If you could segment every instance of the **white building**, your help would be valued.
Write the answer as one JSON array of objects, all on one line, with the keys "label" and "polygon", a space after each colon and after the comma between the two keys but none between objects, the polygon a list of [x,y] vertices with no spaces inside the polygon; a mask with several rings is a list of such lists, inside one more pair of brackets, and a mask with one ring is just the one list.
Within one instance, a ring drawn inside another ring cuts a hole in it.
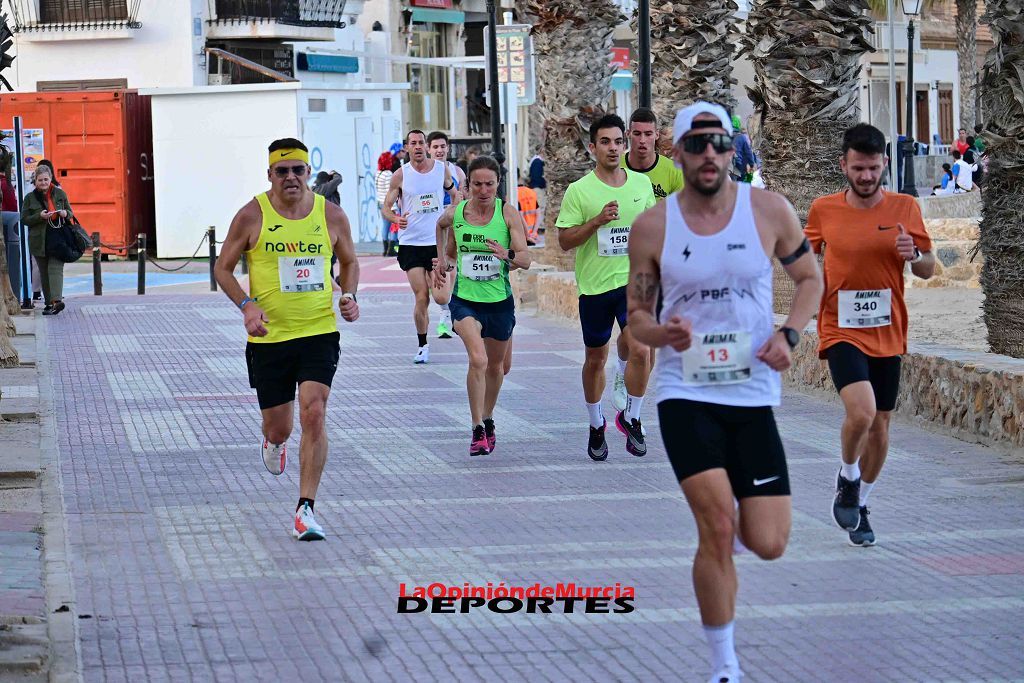
[{"label": "white building", "polygon": [[[402,136],[404,83],[374,82],[390,74],[371,67],[375,60],[360,56],[388,50],[387,43],[357,27],[363,0],[138,0],[0,0],[15,33],[15,62],[6,75],[18,92],[131,88],[152,97],[157,248],[159,257],[191,255],[205,225],[216,225],[222,236],[235,210],[267,185],[265,147],[274,138],[298,135],[310,148],[313,171],[337,169],[345,179],[339,191],[356,241],[376,240],[381,230],[373,188],[377,156]],[[196,149],[203,149],[208,173],[196,174]]]}]

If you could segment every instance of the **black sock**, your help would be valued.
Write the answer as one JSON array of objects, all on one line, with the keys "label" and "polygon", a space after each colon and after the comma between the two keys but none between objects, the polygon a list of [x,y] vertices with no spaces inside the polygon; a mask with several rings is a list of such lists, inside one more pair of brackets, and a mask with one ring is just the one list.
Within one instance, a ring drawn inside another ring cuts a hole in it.
[{"label": "black sock", "polygon": [[300,497],[298,504],[296,508],[296,513],[302,507],[304,503],[308,503],[311,511],[313,511],[315,503],[313,499],[305,498]]},{"label": "black sock", "polygon": [[418,346],[422,347],[427,345],[427,334],[421,334],[417,333],[418,341]]}]

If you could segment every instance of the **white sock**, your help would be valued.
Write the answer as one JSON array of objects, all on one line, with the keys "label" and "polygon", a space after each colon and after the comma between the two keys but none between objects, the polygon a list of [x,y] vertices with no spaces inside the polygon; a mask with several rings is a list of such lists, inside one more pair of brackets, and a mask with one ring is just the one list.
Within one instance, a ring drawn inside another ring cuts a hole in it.
[{"label": "white sock", "polygon": [[738,667],[738,661],[734,646],[734,621],[722,626],[703,626],[705,635],[712,652],[712,664],[713,670],[718,671],[728,666]]},{"label": "white sock", "polygon": [[630,395],[627,395],[627,402],[625,412],[625,419],[630,422],[634,419],[639,419],[640,413],[644,398],[643,396],[638,397]]},{"label": "white sock", "polygon": [[601,401],[594,403],[586,403],[590,422],[590,426],[596,429],[600,428],[605,424],[605,420],[603,414]]},{"label": "white sock", "polygon": [[618,368],[617,372],[621,375],[624,375],[626,368],[627,364],[627,360],[617,359]]},{"label": "white sock", "polygon": [[865,507],[867,503],[868,497],[876,482],[869,482],[862,481],[860,486],[859,499],[859,507]]},{"label": "white sock", "polygon": [[859,466],[859,463],[847,464],[845,462],[842,464],[841,473],[842,477],[847,480],[853,482],[860,478],[861,474]]}]

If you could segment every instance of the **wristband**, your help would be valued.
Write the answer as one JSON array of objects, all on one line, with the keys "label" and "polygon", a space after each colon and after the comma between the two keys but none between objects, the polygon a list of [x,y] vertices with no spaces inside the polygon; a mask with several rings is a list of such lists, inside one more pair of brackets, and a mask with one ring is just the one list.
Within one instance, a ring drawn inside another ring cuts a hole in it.
[{"label": "wristband", "polygon": [[251,298],[247,296],[237,305],[239,309],[244,311],[245,304],[252,302],[256,302],[258,298]]},{"label": "wristband", "polygon": [[357,299],[355,293],[343,293],[341,297],[342,299],[349,298],[354,302],[357,303]]}]

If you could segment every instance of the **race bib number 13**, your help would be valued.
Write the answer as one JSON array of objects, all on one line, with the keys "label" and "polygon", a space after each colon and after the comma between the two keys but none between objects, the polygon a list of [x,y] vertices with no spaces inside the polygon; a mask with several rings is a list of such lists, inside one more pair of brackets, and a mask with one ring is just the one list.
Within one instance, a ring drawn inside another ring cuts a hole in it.
[{"label": "race bib number 13", "polygon": [[321,291],[325,290],[324,267],[324,257],[279,257],[279,268],[280,290],[284,293],[294,293],[316,291]]},{"label": "race bib number 13", "polygon": [[690,348],[681,354],[683,369],[684,385],[721,385],[748,382],[751,378],[751,361],[752,349],[751,334],[744,332],[725,332],[696,335]]},{"label": "race bib number 13", "polygon": [[891,324],[891,289],[881,290],[840,290],[838,297],[838,320],[840,328],[869,328],[886,326]]},{"label": "race bib number 13", "polygon": [[599,256],[613,256],[628,255],[628,247],[629,235],[631,226],[607,227],[598,228],[598,252]]}]

